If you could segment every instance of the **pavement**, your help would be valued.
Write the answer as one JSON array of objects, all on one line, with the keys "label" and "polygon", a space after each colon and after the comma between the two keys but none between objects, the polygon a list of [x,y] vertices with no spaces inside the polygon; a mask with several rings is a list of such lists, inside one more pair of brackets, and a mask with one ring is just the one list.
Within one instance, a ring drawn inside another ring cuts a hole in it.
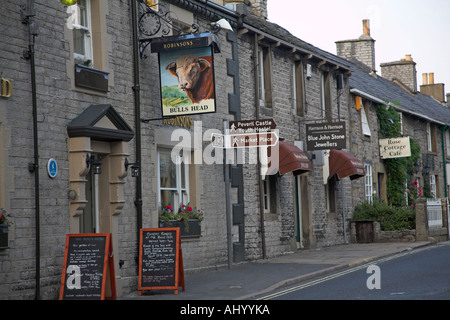
[{"label": "pavement", "polygon": [[395,243],[376,243],[340,245],[316,249],[306,249],[269,259],[252,262],[246,262],[238,264],[233,264],[231,268],[220,268],[216,270],[202,270],[201,272],[185,271],[185,292],[180,289],[179,293],[175,295],[174,290],[144,291],[142,295],[132,294],[119,299],[124,300],[251,300],[258,296],[288,285],[292,285],[348,268],[370,262],[381,258],[431,245],[431,242],[397,242]]}]

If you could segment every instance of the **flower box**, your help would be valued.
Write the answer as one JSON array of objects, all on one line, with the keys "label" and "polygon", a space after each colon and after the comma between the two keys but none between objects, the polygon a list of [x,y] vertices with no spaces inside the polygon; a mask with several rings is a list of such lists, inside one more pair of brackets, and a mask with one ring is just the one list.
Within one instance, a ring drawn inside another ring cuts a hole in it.
[{"label": "flower box", "polygon": [[162,220],[160,222],[160,227],[163,228],[173,228],[177,227],[180,228],[180,237],[183,238],[197,238],[201,237],[201,221],[197,219],[190,219],[188,222],[187,227],[186,225],[183,221],[173,220],[166,221]]},{"label": "flower box", "polygon": [[9,226],[7,225],[0,225],[0,249],[6,249],[9,247],[8,244],[8,238]]},{"label": "flower box", "polygon": [[104,92],[108,92],[108,84],[109,72],[104,71],[88,67],[76,63],[75,68],[75,86],[82,87],[99,91]]}]

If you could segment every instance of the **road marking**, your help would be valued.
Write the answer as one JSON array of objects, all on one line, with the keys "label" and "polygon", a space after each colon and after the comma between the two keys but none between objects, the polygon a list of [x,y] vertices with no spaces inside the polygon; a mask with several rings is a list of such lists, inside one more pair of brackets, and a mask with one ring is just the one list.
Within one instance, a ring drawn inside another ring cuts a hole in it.
[{"label": "road marking", "polygon": [[352,268],[318,279],[296,286],[287,289],[265,296],[255,299],[258,300],[269,300],[297,291],[310,287],[314,286],[327,281],[338,278],[343,276],[366,268],[371,265],[378,264],[404,256],[420,251],[418,250],[412,250],[409,251],[393,255]]}]

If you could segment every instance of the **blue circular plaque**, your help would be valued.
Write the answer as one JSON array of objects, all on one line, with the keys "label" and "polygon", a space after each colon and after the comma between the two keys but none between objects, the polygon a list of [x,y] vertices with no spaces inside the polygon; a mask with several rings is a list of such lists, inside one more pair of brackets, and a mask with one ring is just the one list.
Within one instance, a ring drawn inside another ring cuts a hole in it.
[{"label": "blue circular plaque", "polygon": [[58,167],[57,163],[55,159],[52,158],[48,160],[47,167],[48,173],[51,179],[56,177],[58,171]]}]

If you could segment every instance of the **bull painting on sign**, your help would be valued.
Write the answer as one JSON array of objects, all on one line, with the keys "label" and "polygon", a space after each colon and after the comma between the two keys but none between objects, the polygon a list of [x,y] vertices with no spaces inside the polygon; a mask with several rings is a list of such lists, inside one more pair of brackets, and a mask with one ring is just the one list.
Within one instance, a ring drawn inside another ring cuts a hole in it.
[{"label": "bull painting on sign", "polygon": [[160,62],[161,88],[162,113],[163,117],[170,116],[188,115],[215,112],[215,95],[214,74],[212,50],[210,46],[198,48],[182,49],[178,50],[161,52],[159,56]]}]

